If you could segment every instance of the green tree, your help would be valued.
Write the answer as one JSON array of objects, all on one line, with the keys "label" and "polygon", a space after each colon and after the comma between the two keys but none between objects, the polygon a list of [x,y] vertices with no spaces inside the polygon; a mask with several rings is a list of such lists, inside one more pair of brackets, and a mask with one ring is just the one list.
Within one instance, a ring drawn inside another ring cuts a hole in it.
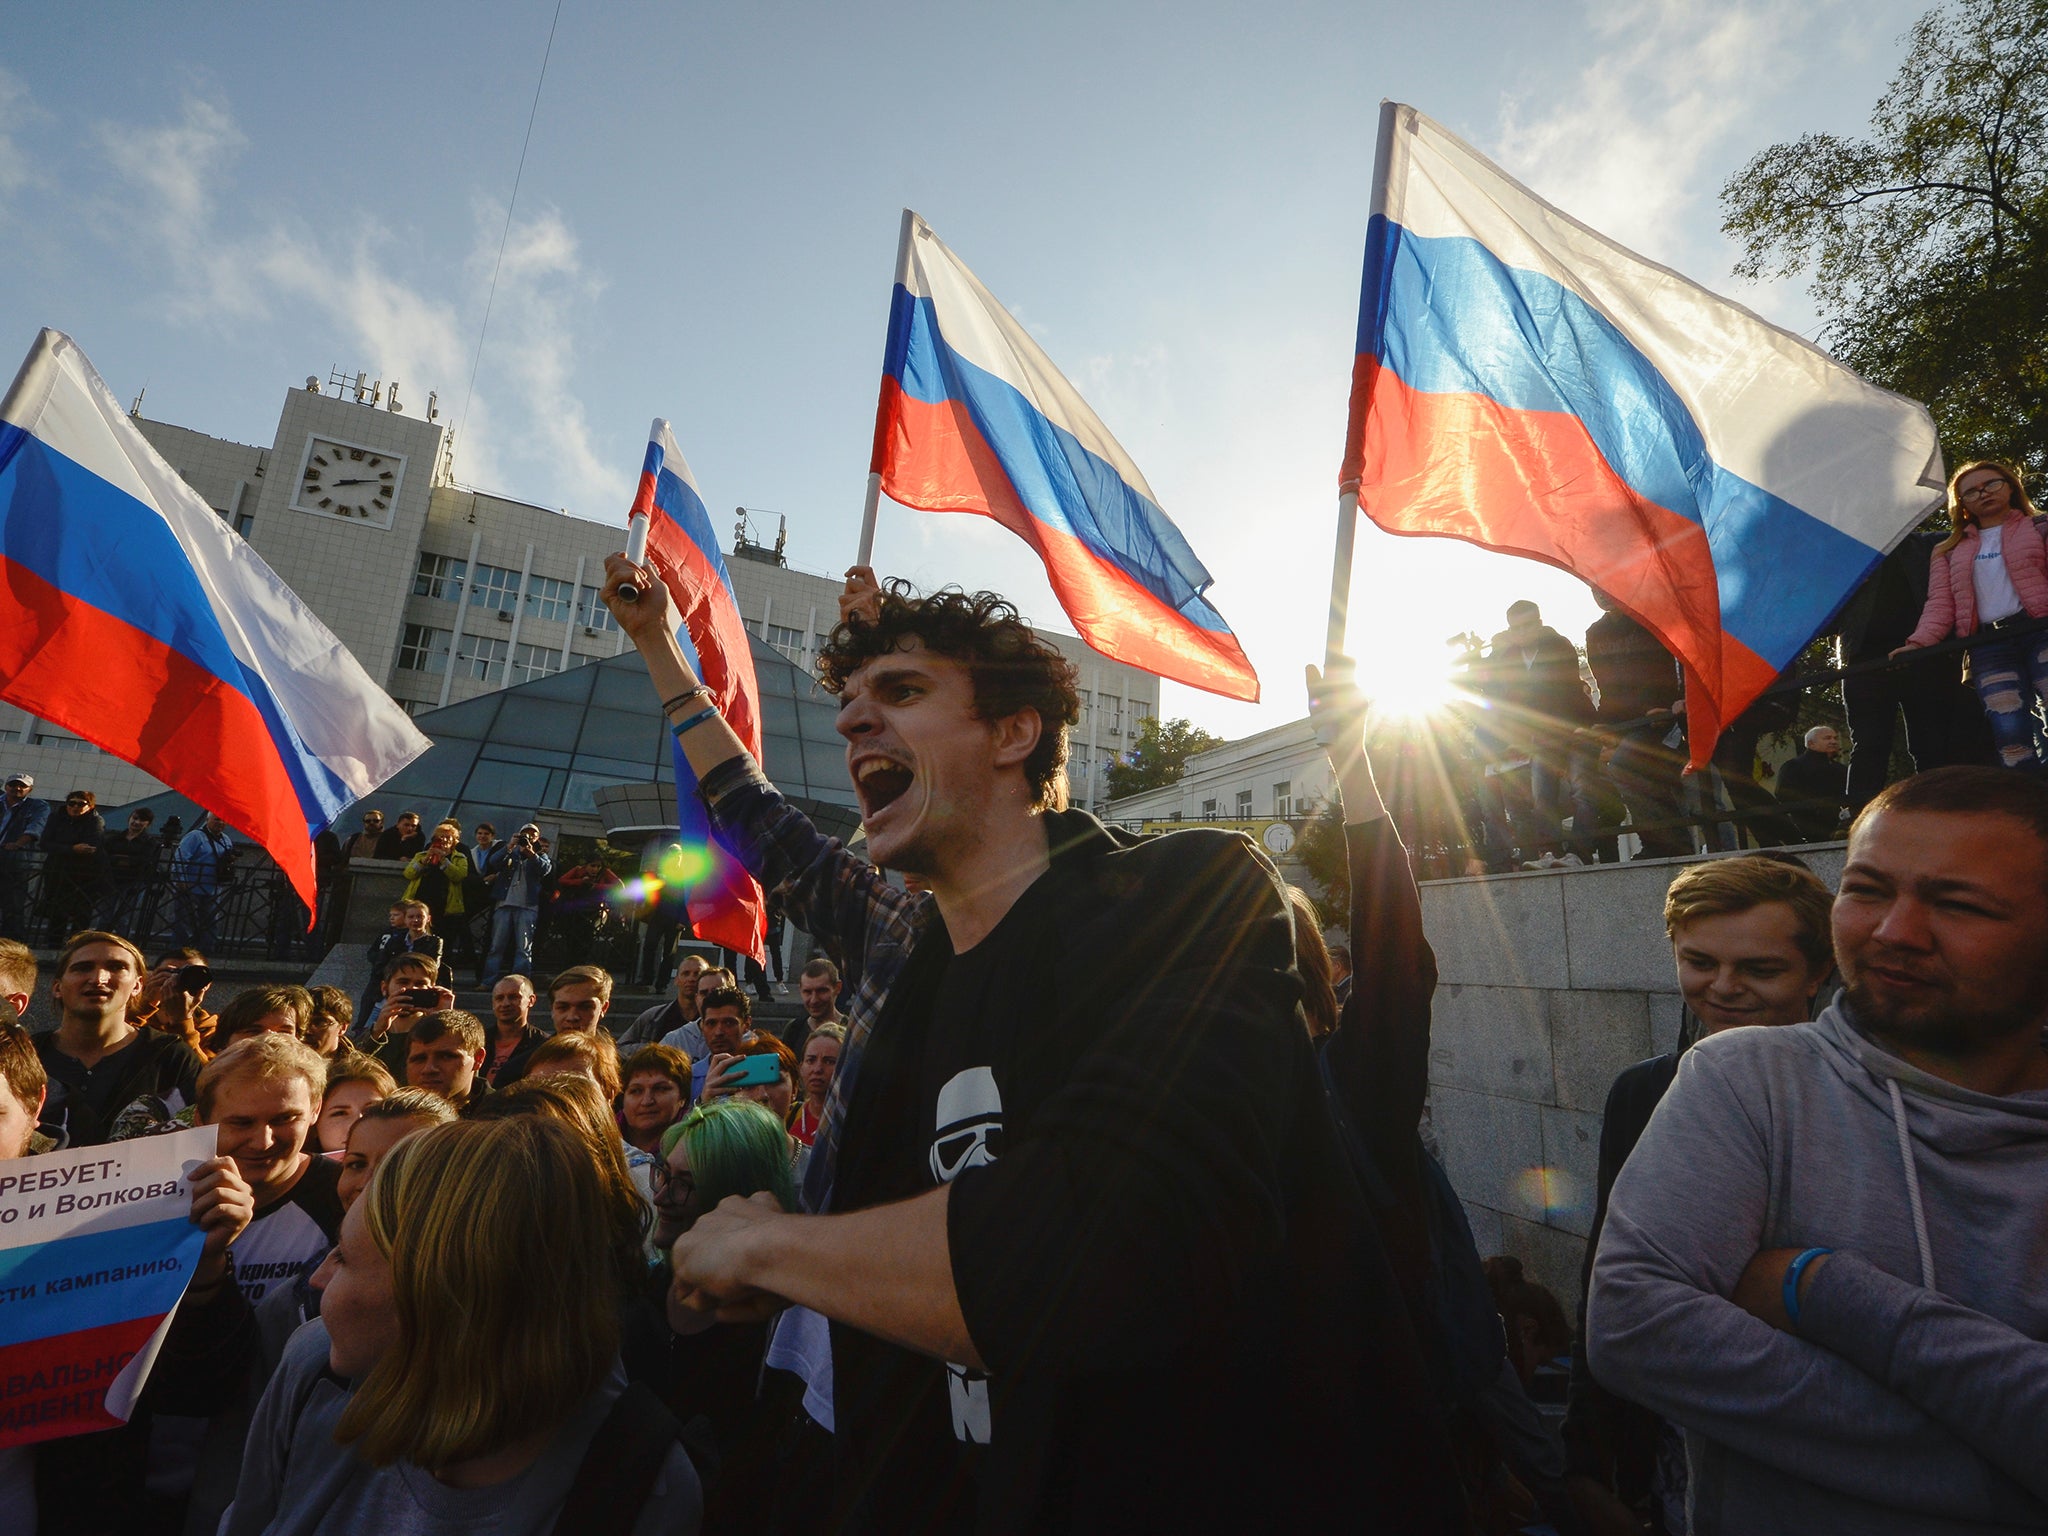
[{"label": "green tree", "polygon": [[1926,13],[1908,35],[1906,59],[1874,110],[1867,138],[1812,133],[1758,153],[1721,191],[1725,231],[1745,246],[1737,274],[1753,279],[1808,274],[1831,352],[1875,382],[1929,403],[1951,463],[1994,453],[2048,471],[2048,0],[1964,0]]},{"label": "green tree", "polygon": [[1188,756],[1225,744],[1222,739],[1195,727],[1183,717],[1163,722],[1156,717],[1147,717],[1142,723],[1137,740],[1123,761],[1109,767],[1106,777],[1107,792],[1111,800],[1178,782]]},{"label": "green tree", "polygon": [[1333,798],[1305,828],[1293,851],[1293,856],[1307,871],[1322,893],[1318,908],[1326,915],[1348,913],[1350,901],[1348,847],[1346,839],[1343,806]]}]

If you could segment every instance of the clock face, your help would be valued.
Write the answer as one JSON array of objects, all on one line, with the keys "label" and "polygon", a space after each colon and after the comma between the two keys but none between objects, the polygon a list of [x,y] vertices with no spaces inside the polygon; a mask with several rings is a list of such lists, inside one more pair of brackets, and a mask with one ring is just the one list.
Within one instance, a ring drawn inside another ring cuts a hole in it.
[{"label": "clock face", "polygon": [[309,437],[291,504],[295,509],[310,513],[390,527],[405,465],[404,456],[313,435]]}]

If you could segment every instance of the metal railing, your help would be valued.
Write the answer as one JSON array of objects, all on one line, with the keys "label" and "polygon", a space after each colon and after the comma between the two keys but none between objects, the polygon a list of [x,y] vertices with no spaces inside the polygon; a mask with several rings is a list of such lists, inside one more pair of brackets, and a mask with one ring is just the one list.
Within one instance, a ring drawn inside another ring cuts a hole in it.
[{"label": "metal railing", "polygon": [[129,938],[151,958],[162,948],[186,943],[224,957],[315,960],[322,951],[307,930],[307,911],[281,870],[267,860],[229,871],[213,894],[201,895],[170,879],[168,857],[142,877],[114,879],[97,859],[87,864],[54,855],[27,851],[0,854],[0,937],[16,938],[36,948],[59,948],[73,932],[95,927]]}]

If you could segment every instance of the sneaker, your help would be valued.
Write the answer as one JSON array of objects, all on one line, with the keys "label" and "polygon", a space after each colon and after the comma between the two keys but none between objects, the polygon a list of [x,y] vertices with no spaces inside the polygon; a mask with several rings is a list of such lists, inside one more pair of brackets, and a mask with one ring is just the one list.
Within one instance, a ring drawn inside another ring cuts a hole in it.
[{"label": "sneaker", "polygon": [[1558,866],[1559,860],[1555,854],[1545,853],[1539,858],[1522,862],[1521,867],[1525,870],[1545,870]]}]

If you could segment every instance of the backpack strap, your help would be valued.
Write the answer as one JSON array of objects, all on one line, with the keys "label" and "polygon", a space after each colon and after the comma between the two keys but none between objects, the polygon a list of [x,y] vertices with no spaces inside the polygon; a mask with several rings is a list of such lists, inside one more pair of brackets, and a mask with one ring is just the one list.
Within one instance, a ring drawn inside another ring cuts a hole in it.
[{"label": "backpack strap", "polygon": [[553,1536],[629,1536],[654,1488],[662,1466],[679,1441],[680,1425],[656,1394],[644,1384],[634,1380],[621,1392],[592,1438],[553,1527]]}]

